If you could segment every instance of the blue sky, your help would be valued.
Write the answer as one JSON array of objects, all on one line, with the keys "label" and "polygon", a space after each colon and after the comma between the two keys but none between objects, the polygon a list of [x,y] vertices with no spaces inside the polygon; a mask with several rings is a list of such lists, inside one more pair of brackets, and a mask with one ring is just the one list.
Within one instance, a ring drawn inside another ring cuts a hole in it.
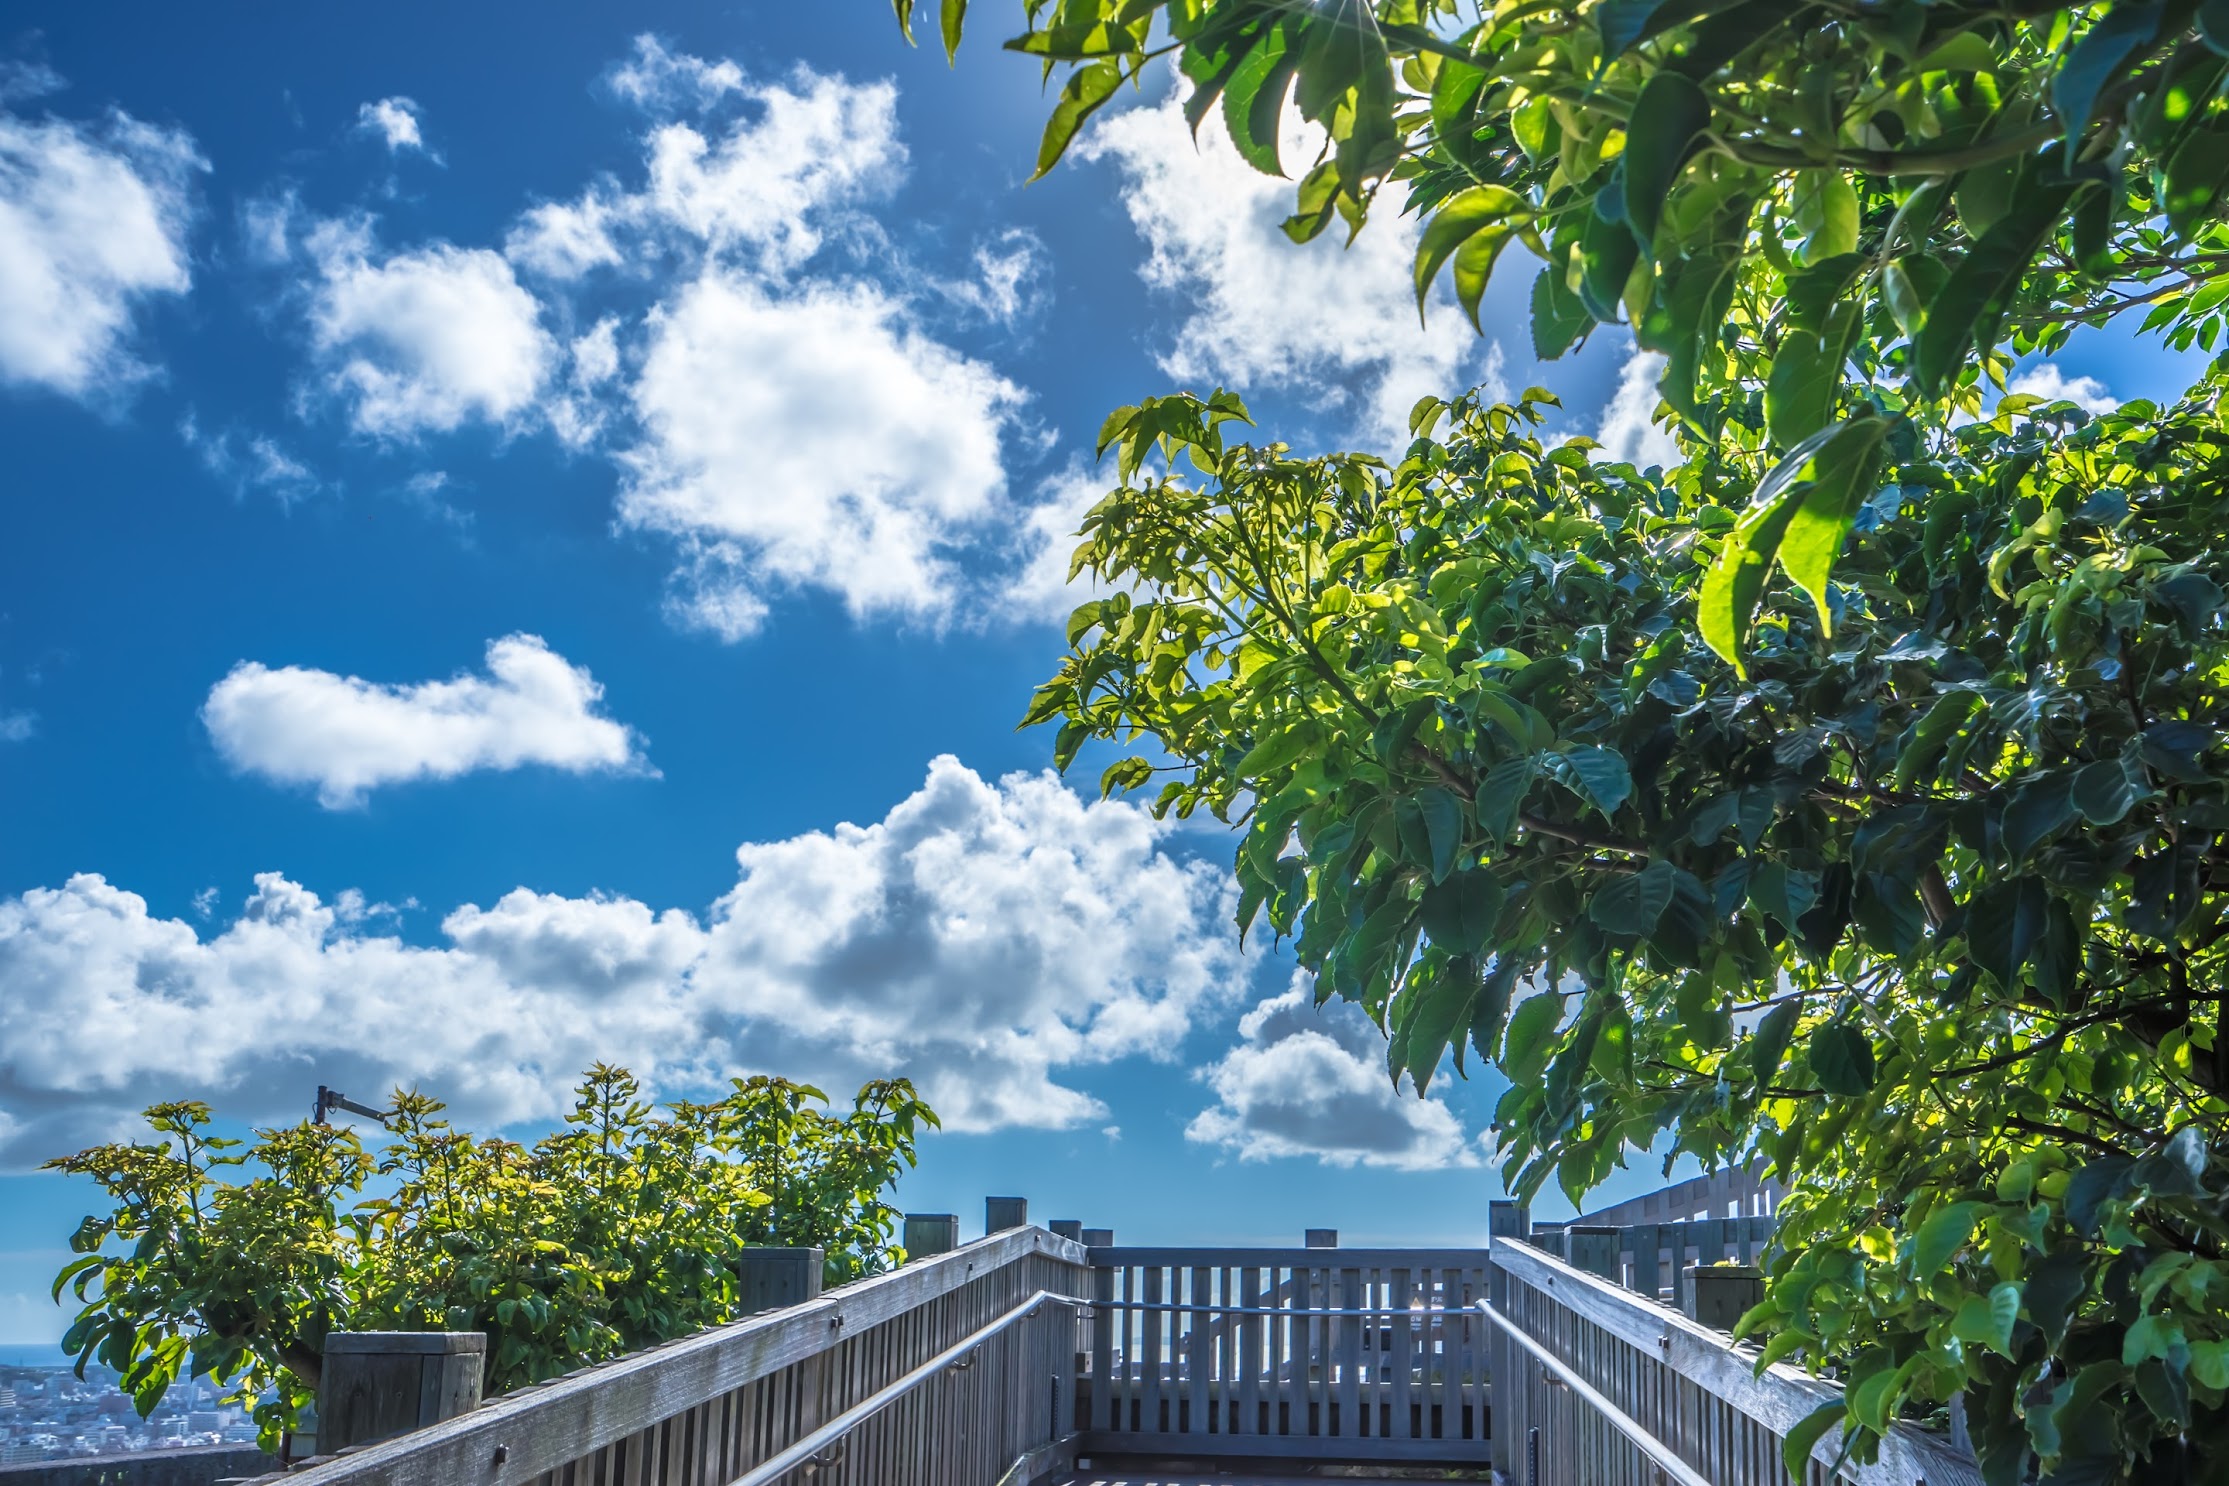
[{"label": "blue sky", "polygon": [[[1410,399],[1481,382],[1559,390],[1570,428],[1645,452],[1646,370],[1614,334],[1552,368],[1532,364],[1521,314],[1529,264],[1495,282],[1479,339],[1445,303],[1420,330],[1407,291],[1408,226],[1387,214],[1350,250],[1282,241],[1283,186],[1250,176],[1212,130],[1196,151],[1157,91],[1125,104],[1052,178],[1024,188],[1044,107],[1033,68],[994,49],[995,7],[956,70],[899,42],[884,4],[419,5],[350,9],[14,6],[0,38],[0,443],[9,451],[0,560],[0,1343],[59,1335],[44,1285],[88,1196],[30,1167],[118,1130],[155,1098],[206,1097],[241,1121],[294,1117],[321,1080],[361,1093],[417,1082],[482,1128],[535,1129],[590,1059],[625,1061],[674,1095],[754,1070],[848,1083],[908,1071],[950,1117],[900,1201],[977,1223],[988,1191],[1150,1240],[1295,1240],[1304,1225],[1392,1243],[1474,1238],[1499,1185],[1478,1144],[1494,1090],[1450,1079],[1426,1102],[1385,1089],[1375,1032],[1307,1009],[1278,955],[1234,943],[1218,832],[1161,826],[1046,778],[1051,737],[1013,724],[1059,653],[1067,532],[1094,495],[1088,440],[1109,408],[1173,386],[1241,388],[1267,434],[1305,447],[1388,441]],[[2172,391],[2178,374],[2157,352],[2098,336],[2039,374],[2097,397]]]}]

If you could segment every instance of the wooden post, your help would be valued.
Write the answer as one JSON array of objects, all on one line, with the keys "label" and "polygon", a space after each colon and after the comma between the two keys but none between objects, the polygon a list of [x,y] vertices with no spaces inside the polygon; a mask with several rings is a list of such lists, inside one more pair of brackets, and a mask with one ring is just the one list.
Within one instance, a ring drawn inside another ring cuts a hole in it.
[{"label": "wooden post", "polygon": [[1744,1314],[1763,1299],[1764,1285],[1762,1270],[1750,1265],[1720,1264],[1694,1266],[1689,1272],[1689,1291],[1693,1298],[1693,1318],[1701,1325],[1730,1332]]},{"label": "wooden post", "polygon": [[470,1411],[480,1403],[487,1336],[479,1332],[334,1332],[327,1334],[318,1399],[318,1449],[325,1455],[417,1430]]},{"label": "wooden post", "polygon": [[958,1217],[951,1214],[906,1214],[903,1221],[903,1244],[909,1259],[949,1252],[958,1246]]},{"label": "wooden post", "polygon": [[1339,1244],[1338,1229],[1311,1228],[1304,1230],[1304,1248],[1337,1248]]},{"label": "wooden post", "polygon": [[1080,1234],[1080,1241],[1088,1247],[1110,1247],[1114,1245],[1114,1231],[1110,1228],[1082,1228]]},{"label": "wooden post", "polygon": [[1028,1225],[1026,1197],[986,1197],[986,1235]]},{"label": "wooden post", "polygon": [[811,1301],[821,1294],[825,1253],[820,1247],[751,1246],[744,1249],[739,1267],[739,1288],[742,1314],[752,1314]]},{"label": "wooden post", "polygon": [[1489,1243],[1496,1238],[1506,1237],[1520,1239],[1527,1237],[1531,1234],[1530,1207],[1509,1199],[1489,1201]]},{"label": "wooden post", "polygon": [[1596,1225],[1572,1225],[1565,1230],[1568,1246],[1567,1261],[1574,1267],[1622,1284],[1620,1257],[1621,1232],[1616,1227]]},{"label": "wooden post", "polygon": [[1067,1219],[1065,1220],[1051,1220],[1048,1225],[1050,1231],[1055,1235],[1079,1243],[1083,1241],[1083,1228],[1080,1220]]},{"label": "wooden post", "polygon": [[1651,1223],[1635,1225],[1627,1230],[1632,1256],[1631,1276],[1628,1288],[1651,1299],[1658,1299],[1663,1285],[1660,1258],[1660,1251],[1664,1243],[1667,1225]]}]

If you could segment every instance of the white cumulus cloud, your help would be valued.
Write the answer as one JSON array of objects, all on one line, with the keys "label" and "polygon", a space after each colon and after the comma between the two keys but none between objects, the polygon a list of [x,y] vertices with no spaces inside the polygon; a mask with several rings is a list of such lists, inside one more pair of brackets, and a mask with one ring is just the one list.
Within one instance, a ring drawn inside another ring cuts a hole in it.
[{"label": "white cumulus cloud", "polygon": [[[1434,292],[1429,320],[1419,325],[1411,272],[1419,228],[1402,212],[1398,183],[1383,189],[1367,229],[1350,246],[1339,223],[1306,245],[1295,245],[1280,228],[1293,209],[1294,182],[1258,173],[1232,147],[1218,113],[1211,113],[1194,141],[1175,92],[1159,103],[1134,109],[1094,126],[1077,145],[1082,158],[1112,162],[1122,178],[1122,201],[1149,254],[1141,271],[1149,284],[1184,302],[1184,318],[1160,363],[1173,377],[1223,382],[1247,389],[1287,389],[1342,409],[1359,432],[1406,446],[1408,409],[1423,395],[1451,396],[1476,382],[1499,380],[1493,354],[1444,290]],[[1297,128],[1283,144],[1283,160],[1297,175],[1315,157],[1314,145]]]},{"label": "white cumulus cloud", "polygon": [[1595,438],[1609,458],[1644,468],[1654,465],[1668,468],[1681,462],[1679,447],[1670,433],[1653,419],[1661,400],[1657,385],[1666,364],[1663,355],[1635,348],[1622,368],[1617,388],[1604,408]]},{"label": "white cumulus cloud", "polygon": [[82,399],[111,395],[148,375],[150,368],[131,350],[137,310],[152,297],[184,295],[191,283],[187,243],[193,179],[207,166],[183,131],[156,128],[116,111],[98,124],[0,114],[0,382],[39,386]]},{"label": "white cumulus cloud", "polygon": [[212,742],[231,767],[281,784],[314,786],[326,809],[358,807],[369,789],[400,782],[540,764],[573,772],[647,770],[637,734],[599,711],[603,690],[586,669],[571,665],[537,636],[517,633],[487,646],[487,673],[405,685],[383,684],[321,670],[242,661],[213,688],[201,712]]},{"label": "white cumulus cloud", "polygon": [[1022,392],[996,372],[921,333],[902,304],[870,284],[810,284],[779,293],[752,276],[713,269],[657,311],[632,403],[647,437],[625,456],[628,472],[619,508],[624,522],[680,536],[694,561],[683,570],[677,610],[688,622],[734,639],[757,627],[770,592],[809,584],[839,593],[855,614],[939,615],[951,604],[956,582],[947,548],[994,511],[1004,483],[1000,435]]},{"label": "white cumulus cloud", "polygon": [[360,109],[357,128],[364,133],[380,139],[391,153],[401,154],[406,151],[426,152],[427,147],[422,133],[419,106],[409,97],[394,96],[363,104]]},{"label": "white cumulus cloud", "polygon": [[771,271],[799,267],[821,247],[829,208],[886,193],[901,176],[906,154],[896,132],[896,89],[887,83],[863,85],[800,68],[787,83],[756,86],[748,90],[757,115],[712,139],[688,123],[661,126],[650,138],[646,206],[660,218],[716,251],[747,250]]},{"label": "white cumulus cloud", "polygon": [[556,341],[541,323],[541,306],[518,282],[509,262],[495,251],[440,243],[381,257],[362,223],[327,222],[309,235],[317,276],[311,290],[310,333],[327,391],[344,403],[356,431],[389,440],[455,430],[469,420],[508,426],[528,416],[560,356]]},{"label": "white cumulus cloud", "polygon": [[2094,415],[2115,411],[2121,404],[2098,378],[2087,376],[2069,376],[2055,362],[2043,361],[2031,365],[2016,373],[2007,386],[2008,392],[2037,395],[2048,401],[2070,401]]},{"label": "white cumulus cloud", "polygon": [[1227,1150],[1248,1161],[1298,1156],[1341,1167],[1363,1164],[1413,1170],[1484,1165],[1483,1153],[1452,1110],[1437,1099],[1418,1097],[1406,1074],[1397,1088],[1386,1073],[1386,1040],[1358,1007],[1337,1000],[1315,1009],[1309,977],[1299,971],[1285,993],[1261,1001],[1240,1020],[1241,1042],[1202,1074],[1217,1101],[1187,1126],[1187,1139]]},{"label": "white cumulus cloud", "polygon": [[655,113],[681,108],[704,109],[745,88],[741,67],[729,58],[715,63],[684,53],[673,53],[657,36],[646,34],[636,37],[633,55],[606,73],[606,83],[617,96]]},{"label": "white cumulus cloud", "polygon": [[206,1097],[242,1119],[294,1118],[319,1081],[370,1097],[398,1084],[422,1086],[479,1126],[554,1117],[571,1078],[598,1058],[630,1065],[666,1097],[702,1091],[754,1070],[812,1079],[835,1093],[873,1076],[910,1075],[953,1129],[1101,1124],[1108,1111],[1073,1075],[1121,1058],[1162,1058],[1243,979],[1225,873],[1163,852],[1168,827],[1128,804],[1083,801],[1049,774],[986,780],[947,756],[881,820],[740,847],[737,886],[700,914],[619,897],[564,897],[523,889],[448,914],[440,945],[416,946],[373,927],[385,917],[344,893],[331,903],[277,874],[262,875],[237,918],[206,928],[152,914],[144,899],[93,874],[0,901],[0,1080],[13,1124],[0,1128],[0,1163],[18,1167],[121,1129],[136,1108],[161,1097]]}]

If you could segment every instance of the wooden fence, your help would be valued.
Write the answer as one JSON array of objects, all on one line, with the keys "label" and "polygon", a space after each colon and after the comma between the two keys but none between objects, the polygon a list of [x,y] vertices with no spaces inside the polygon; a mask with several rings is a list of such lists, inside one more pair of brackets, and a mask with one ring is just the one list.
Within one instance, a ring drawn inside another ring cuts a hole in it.
[{"label": "wooden fence", "polygon": [[763,1486],[809,1478],[815,1486],[1026,1486],[1063,1468],[1070,1448],[1078,1298],[1091,1288],[1083,1246],[1024,1227],[829,1292],[814,1300],[650,1349],[500,1398],[458,1418],[292,1473],[286,1486]]},{"label": "wooden fence", "polygon": [[[1782,1364],[1755,1373],[1755,1352],[1733,1347],[1727,1335],[1692,1322],[1672,1306],[1565,1262],[1530,1243],[1498,1235],[1491,1250],[1490,1307],[1501,1318],[1488,1345],[1497,1464],[1511,1486],[1657,1486],[1664,1481],[1709,1486],[1787,1486],[1781,1443],[1795,1424],[1841,1391]],[[1833,1467],[1840,1435],[1831,1432],[1815,1451],[1805,1486],[1981,1486],[1977,1464],[1942,1437],[1899,1424],[1884,1442],[1877,1465]]]},{"label": "wooden fence", "polygon": [[1489,1454],[1485,1323],[1476,1303],[1485,1296],[1485,1250],[1105,1248],[1089,1250],[1093,1284],[1087,1368],[1078,1408],[1083,1451],[1171,1456],[1487,1463]]}]

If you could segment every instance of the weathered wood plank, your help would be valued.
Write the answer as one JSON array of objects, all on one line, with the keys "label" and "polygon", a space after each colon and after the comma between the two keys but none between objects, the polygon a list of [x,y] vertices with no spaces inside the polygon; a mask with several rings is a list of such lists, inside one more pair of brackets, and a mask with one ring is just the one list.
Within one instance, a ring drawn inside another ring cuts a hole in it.
[{"label": "weathered wood plank", "polygon": [[[1494,1264],[1510,1279],[1512,1291],[1525,1286],[1569,1318],[1637,1350],[1778,1438],[1821,1404],[1839,1397],[1838,1388],[1779,1363],[1757,1375],[1754,1350],[1729,1347],[1723,1335],[1703,1328],[1670,1308],[1520,1244],[1507,1244],[1494,1249]],[[1952,1449],[1946,1440],[1900,1425],[1882,1441],[1878,1481],[1925,1479],[1932,1486],[1980,1486],[1978,1467]],[[1519,1322],[1539,1340],[1537,1311]],[[1832,1435],[1819,1446],[1820,1458],[1832,1460],[1835,1444]]]},{"label": "weathered wood plank", "polygon": [[[479,1486],[519,1486],[645,1432],[720,1397],[938,1300],[980,1285],[988,1276],[1029,1259],[1051,1260],[1071,1273],[1079,1290],[1085,1281],[1083,1247],[1036,1229],[1020,1229],[832,1291],[807,1305],[746,1320],[615,1360],[541,1387],[520,1391],[445,1423],[294,1474],[289,1486],[440,1486],[467,1480]],[[679,1480],[646,1460],[650,1482]]]}]

